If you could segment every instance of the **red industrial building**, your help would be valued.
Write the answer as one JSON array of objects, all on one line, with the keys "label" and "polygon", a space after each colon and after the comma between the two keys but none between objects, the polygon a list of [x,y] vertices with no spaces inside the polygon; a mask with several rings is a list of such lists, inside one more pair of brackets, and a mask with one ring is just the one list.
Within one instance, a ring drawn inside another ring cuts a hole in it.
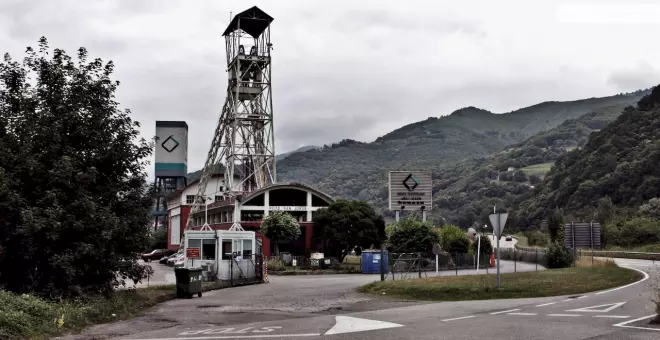
[{"label": "red industrial building", "polygon": [[[301,237],[297,240],[279,243],[280,252],[289,252],[294,255],[307,255],[311,252],[317,251],[319,247],[313,236],[313,216],[318,209],[326,207],[334,201],[330,196],[306,185],[295,183],[283,183],[270,185],[259,190],[230,198],[224,196],[224,183],[222,174],[216,174],[210,180],[207,186],[206,195],[208,206],[195,214],[192,220],[192,229],[198,230],[207,222],[212,230],[228,230],[237,220],[246,231],[256,231],[258,238],[262,239],[263,251],[266,257],[271,255],[273,247],[268,239],[259,233],[262,218],[272,211],[286,211],[297,219],[301,227]],[[179,247],[194,200],[198,192],[198,181],[194,181],[184,189],[175,191],[167,196],[168,216],[168,247],[174,249]]]}]

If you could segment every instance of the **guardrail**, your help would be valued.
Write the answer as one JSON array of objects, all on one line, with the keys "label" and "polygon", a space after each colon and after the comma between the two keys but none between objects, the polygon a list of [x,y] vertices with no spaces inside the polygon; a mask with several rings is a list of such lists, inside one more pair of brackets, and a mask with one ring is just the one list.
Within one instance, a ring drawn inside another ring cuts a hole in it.
[{"label": "guardrail", "polygon": [[660,253],[637,252],[625,251],[594,250],[588,250],[579,250],[580,255],[585,256],[594,256],[612,258],[620,258],[635,259],[656,261],[660,261]]}]

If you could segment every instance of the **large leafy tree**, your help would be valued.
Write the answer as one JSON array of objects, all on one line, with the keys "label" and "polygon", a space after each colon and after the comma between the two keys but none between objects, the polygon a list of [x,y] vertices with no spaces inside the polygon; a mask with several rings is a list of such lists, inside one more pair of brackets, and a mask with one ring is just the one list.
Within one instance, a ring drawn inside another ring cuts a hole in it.
[{"label": "large leafy tree", "polygon": [[14,61],[7,53],[0,65],[0,269],[0,286],[15,292],[31,292],[50,297],[68,297],[86,294],[110,293],[124,278],[139,280],[150,268],[138,265],[137,256],[149,243],[148,223],[152,199],[146,183],[145,167],[152,148],[144,139],[139,139],[138,124],[129,118],[129,111],[121,111],[115,99],[115,92],[119,83],[111,79],[114,67],[112,62],[104,63],[101,59],[88,60],[88,52],[80,47],[75,60],[59,49],[50,50],[45,38],[40,38],[38,51],[28,48],[23,62]]},{"label": "large leafy tree", "polygon": [[321,239],[325,254],[342,258],[355,247],[368,248],[372,246],[380,246],[381,242],[385,240],[385,223],[383,217],[375,212],[375,210],[366,202],[354,200],[338,200],[326,208],[318,210],[314,218],[314,235]]},{"label": "large leafy tree", "polygon": [[279,241],[294,240],[301,236],[301,232],[299,224],[293,216],[287,213],[274,211],[268,214],[263,220],[261,226],[261,232],[274,243],[275,254],[279,256]]},{"label": "large leafy tree", "polygon": [[434,245],[440,242],[439,234],[435,231],[430,223],[422,221],[414,217],[408,217],[401,220],[397,223],[393,225],[393,230],[389,238],[390,247],[393,252],[402,253],[415,252],[430,253]]}]

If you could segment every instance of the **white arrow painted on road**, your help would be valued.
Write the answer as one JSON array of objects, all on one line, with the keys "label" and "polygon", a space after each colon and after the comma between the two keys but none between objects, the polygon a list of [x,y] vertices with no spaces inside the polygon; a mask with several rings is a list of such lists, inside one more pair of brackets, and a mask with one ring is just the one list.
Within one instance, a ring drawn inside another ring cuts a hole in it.
[{"label": "white arrow painted on road", "polygon": [[[620,302],[618,303],[606,304],[602,305],[586,307],[577,309],[568,310],[566,311],[577,312],[608,312],[625,304],[627,302]],[[608,307],[609,305],[609,308],[605,308],[603,307]]]},{"label": "white arrow painted on road", "polygon": [[399,327],[404,326],[399,324],[375,320],[364,319],[345,316],[335,316],[336,324],[324,334],[327,335],[340,334],[347,333],[367,331]]}]

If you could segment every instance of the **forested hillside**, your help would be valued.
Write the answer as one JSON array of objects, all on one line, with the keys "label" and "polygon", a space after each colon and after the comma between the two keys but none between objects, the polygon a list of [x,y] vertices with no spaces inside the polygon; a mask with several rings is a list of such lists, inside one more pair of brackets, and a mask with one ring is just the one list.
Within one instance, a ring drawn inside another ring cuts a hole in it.
[{"label": "forested hillside", "polygon": [[[470,159],[485,158],[513,144],[519,143],[542,131],[551,129],[570,119],[574,119],[588,113],[600,111],[610,107],[630,105],[639,100],[639,92],[602,98],[594,98],[569,102],[547,102],[503,114],[496,114],[472,107],[458,110],[448,116],[439,118],[431,117],[426,120],[408,125],[387,134],[370,143],[347,140],[319,149],[293,154],[278,163],[278,181],[299,181],[316,187],[336,197],[365,200],[381,208],[385,208],[387,197],[386,177],[388,171],[408,169],[431,170],[437,175],[439,190],[447,173],[459,175],[465,171],[465,166],[474,166]],[[456,163],[467,160],[465,164],[457,167]]]},{"label": "forested hillside", "polygon": [[[626,106],[622,104],[606,107],[584,115],[576,119],[571,119],[552,129],[542,132],[485,159],[476,159],[457,164],[450,170],[437,174],[434,215],[443,217],[448,222],[466,227],[477,221],[480,227],[487,219],[494,205],[506,208],[512,208],[515,213],[517,206],[533,192],[534,186],[540,184],[543,178],[557,159],[565,155],[571,150],[581,147],[585,144],[591,132],[600,130],[618,117]],[[515,222],[516,214],[512,213],[511,220]],[[645,91],[635,96],[641,99]]]},{"label": "forested hillside", "polygon": [[563,209],[565,214],[580,218],[594,218],[598,200],[608,196],[620,212],[627,210],[634,211],[645,202],[660,195],[660,118],[660,86],[641,100],[636,107],[629,107],[612,123],[601,130],[592,134],[583,148],[571,152],[558,160],[555,166],[548,174],[533,196],[521,204],[521,213],[531,225],[548,215],[549,210],[559,207]]}]

